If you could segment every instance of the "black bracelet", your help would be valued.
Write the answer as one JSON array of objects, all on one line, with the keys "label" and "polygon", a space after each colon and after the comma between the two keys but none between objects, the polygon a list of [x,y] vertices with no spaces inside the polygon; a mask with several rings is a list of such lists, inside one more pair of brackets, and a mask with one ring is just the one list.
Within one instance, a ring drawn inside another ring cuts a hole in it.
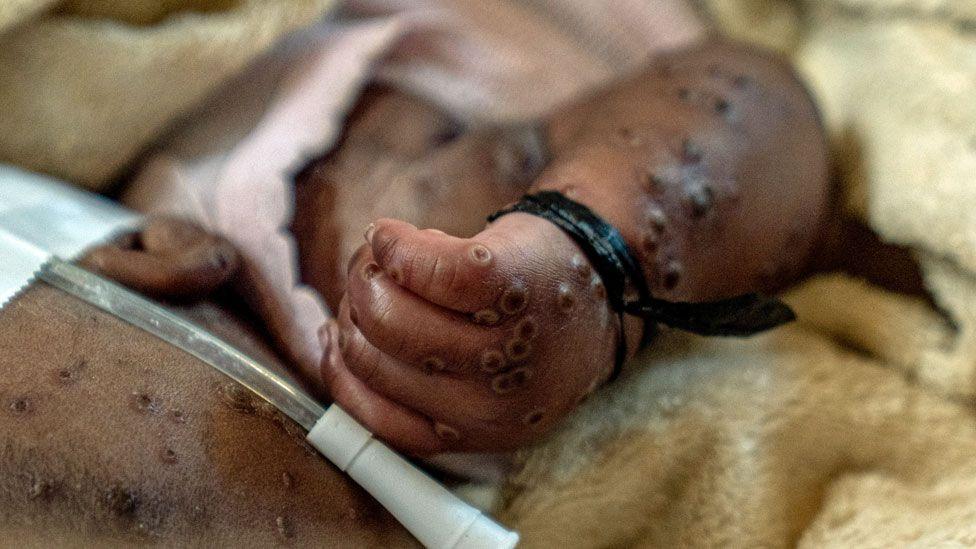
[{"label": "black bracelet", "polygon": [[[779,326],[795,319],[795,314],[787,305],[776,299],[756,294],[748,294],[719,301],[696,303],[666,301],[651,296],[641,266],[627,245],[619,231],[584,205],[570,199],[558,192],[545,191],[525,196],[518,202],[489,216],[487,221],[492,222],[504,215],[516,212],[528,213],[548,220],[565,232],[582,250],[605,285],[610,306],[618,314],[620,325],[614,369],[610,379],[617,378],[627,357],[627,346],[624,331],[624,313],[640,317],[646,321],[642,346],[648,342],[658,323],[700,335],[715,336],[747,336]],[[636,293],[636,299],[626,300],[628,284]]]}]

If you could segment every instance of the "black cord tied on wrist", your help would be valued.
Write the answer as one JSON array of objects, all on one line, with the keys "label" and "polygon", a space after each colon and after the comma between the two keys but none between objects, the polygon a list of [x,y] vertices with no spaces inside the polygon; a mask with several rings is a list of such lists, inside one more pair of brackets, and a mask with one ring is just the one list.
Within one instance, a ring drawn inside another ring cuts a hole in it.
[{"label": "black cord tied on wrist", "polygon": [[[771,329],[794,320],[796,315],[787,305],[777,299],[756,294],[747,294],[718,301],[695,303],[666,301],[651,296],[641,266],[618,230],[604,220],[587,207],[554,190],[526,195],[518,202],[489,216],[487,221],[492,222],[504,215],[517,212],[532,214],[550,221],[566,233],[582,250],[605,285],[610,306],[619,315],[620,329],[612,379],[619,375],[627,356],[627,346],[623,320],[625,314],[641,317],[646,321],[644,344],[654,332],[657,323],[696,334],[708,336],[747,336]],[[636,293],[636,298],[629,298],[628,286]]]}]

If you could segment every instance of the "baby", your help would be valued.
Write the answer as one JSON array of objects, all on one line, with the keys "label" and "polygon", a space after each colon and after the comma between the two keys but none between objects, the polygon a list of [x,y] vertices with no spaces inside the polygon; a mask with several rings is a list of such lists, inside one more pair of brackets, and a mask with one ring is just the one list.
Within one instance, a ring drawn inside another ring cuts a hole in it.
[{"label": "baby", "polygon": [[[779,288],[802,272],[820,236],[829,200],[827,148],[814,105],[789,67],[768,54],[728,42],[714,41],[657,59],[652,66],[609,89],[559,109],[537,124],[502,128],[465,128],[424,102],[388,89],[372,88],[346,122],[345,133],[332,152],[308,165],[297,177],[293,232],[298,243],[303,280],[321,293],[338,316],[320,331],[325,348],[320,377],[334,400],[390,444],[417,456],[453,451],[497,452],[515,449],[541,436],[613,375],[620,361],[636,353],[649,329],[642,317],[620,312],[619,302],[642,295],[642,277],[651,296],[672,302],[705,302]],[[164,219],[151,222],[133,242],[101,248],[89,260],[106,274],[147,293],[168,297],[192,297],[209,293],[231,278],[238,258],[229,243],[186,223]],[[553,191],[587,209],[618,231],[639,273],[621,288],[567,230],[549,219],[516,209],[484,225],[486,217],[525,195]]]}]

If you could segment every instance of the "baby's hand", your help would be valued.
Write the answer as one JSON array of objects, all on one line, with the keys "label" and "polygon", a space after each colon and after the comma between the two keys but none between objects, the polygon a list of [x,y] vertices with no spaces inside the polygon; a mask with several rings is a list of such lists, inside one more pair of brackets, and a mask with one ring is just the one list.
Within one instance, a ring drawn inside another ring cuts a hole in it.
[{"label": "baby's hand", "polygon": [[404,222],[385,219],[369,226],[365,244],[350,261],[347,293],[342,302],[337,321],[327,324],[323,338],[327,346],[321,372],[335,400],[376,434],[398,448],[414,454],[429,454],[444,451],[502,451],[517,448],[544,433],[611,374],[620,322],[609,307],[604,286],[578,248],[562,231],[546,220],[525,214],[508,214],[471,239],[456,238],[435,230],[421,230]]},{"label": "baby's hand", "polygon": [[191,300],[206,297],[230,280],[236,271],[239,261],[237,251],[227,240],[209,232],[189,221],[167,217],[149,218],[139,231],[127,234],[113,242],[95,248],[82,260],[82,264],[122,284],[151,297],[175,300]]}]

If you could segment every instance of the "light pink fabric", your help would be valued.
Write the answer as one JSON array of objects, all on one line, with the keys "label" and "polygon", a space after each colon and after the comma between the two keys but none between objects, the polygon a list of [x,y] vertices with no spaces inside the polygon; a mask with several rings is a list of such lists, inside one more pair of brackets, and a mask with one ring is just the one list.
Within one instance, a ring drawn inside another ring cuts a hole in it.
[{"label": "light pink fabric", "polygon": [[130,189],[125,202],[145,212],[184,215],[228,237],[245,255],[242,294],[307,379],[316,379],[321,350],[315,333],[329,315],[318,294],[300,283],[295,243],[288,230],[293,208],[292,178],[305,162],[327,151],[334,143],[344,118],[366,83],[375,78],[428,98],[456,115],[485,122],[535,117],[584,91],[633,70],[657,51],[686,44],[701,36],[702,29],[687,5],[680,0],[618,0],[596,3],[565,0],[357,0],[348,3],[347,12],[361,17],[354,21],[324,23],[291,38],[236,79],[191,118],[151,156]]},{"label": "light pink fabric", "polygon": [[316,332],[328,317],[328,310],[318,293],[300,283],[295,242],[288,230],[293,208],[292,179],[306,161],[328,149],[338,133],[343,115],[353,104],[374,63],[401,34],[399,21],[388,18],[342,28],[324,25],[297,36],[228,85],[202,110],[202,114],[152,156],[131,186],[124,201],[144,212],[185,216],[225,236],[238,247],[244,259],[239,291],[306,379],[316,380],[321,350]]}]

